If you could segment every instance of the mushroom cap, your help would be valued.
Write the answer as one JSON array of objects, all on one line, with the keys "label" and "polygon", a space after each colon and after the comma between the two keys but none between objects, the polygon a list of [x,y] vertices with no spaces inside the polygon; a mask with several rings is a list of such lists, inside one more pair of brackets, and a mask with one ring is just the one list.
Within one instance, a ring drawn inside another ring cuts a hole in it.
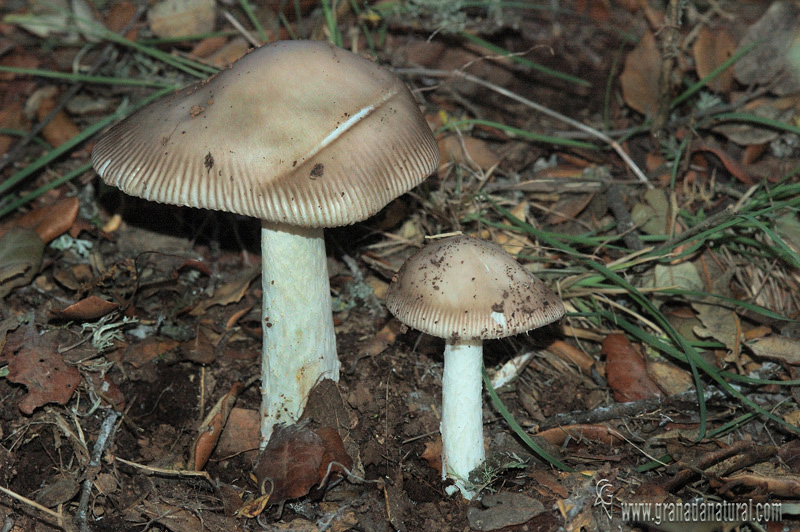
[{"label": "mushroom cap", "polygon": [[518,263],[515,258],[495,244],[468,236],[461,235],[433,241],[409,257],[392,280],[385,299],[387,307],[402,323],[428,334],[450,340],[479,340],[506,337],[540,327],[560,319],[565,312],[562,302],[546,285]]},{"label": "mushroom cap", "polygon": [[324,227],[350,224],[371,216],[393,199],[417,185],[437,167],[439,154],[433,135],[406,85],[389,71],[364,58],[321,41],[280,41],[254,50],[214,77],[149,105],[113,127],[99,140],[92,154],[92,164],[106,182],[132,195],[159,202],[227,211],[275,222],[307,227]]}]

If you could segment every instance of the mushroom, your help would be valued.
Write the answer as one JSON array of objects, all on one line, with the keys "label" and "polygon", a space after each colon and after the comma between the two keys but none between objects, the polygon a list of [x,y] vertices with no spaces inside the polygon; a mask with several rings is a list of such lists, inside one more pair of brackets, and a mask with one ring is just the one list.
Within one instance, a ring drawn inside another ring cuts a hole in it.
[{"label": "mushroom", "polygon": [[323,228],[351,224],[375,214],[390,201],[420,183],[437,167],[439,155],[434,137],[409,90],[396,76],[371,61],[321,41],[282,41],[256,49],[211,79],[158,101],[120,122],[99,140],[92,154],[93,164],[102,179],[132,195],[159,202],[238,213],[262,219],[263,348],[262,363],[261,447],[265,448],[275,424],[295,422],[302,413],[311,389],[322,378],[338,381],[339,371],[332,317]]},{"label": "mushroom", "polygon": [[562,302],[545,284],[520,265],[512,256],[495,244],[468,236],[460,235],[433,241],[408,258],[393,278],[386,295],[386,305],[390,312],[408,326],[445,340],[441,424],[442,443],[442,479],[450,478],[466,499],[471,499],[476,495],[468,481],[469,473],[484,462],[485,457],[482,423],[482,340],[506,337],[540,327],[560,319],[565,312]]}]

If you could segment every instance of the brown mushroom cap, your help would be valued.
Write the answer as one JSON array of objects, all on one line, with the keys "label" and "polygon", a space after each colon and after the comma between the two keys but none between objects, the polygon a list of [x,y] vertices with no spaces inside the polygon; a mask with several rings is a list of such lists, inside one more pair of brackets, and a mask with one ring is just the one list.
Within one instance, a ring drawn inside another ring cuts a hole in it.
[{"label": "brown mushroom cap", "polygon": [[255,50],[209,80],[158,101],[113,127],[96,145],[91,161],[104,181],[132,195],[160,202],[234,212],[270,221],[308,227],[344,225],[367,218],[396,197],[417,185],[436,168],[439,156],[435,140],[408,89],[395,75],[366,59],[321,41],[281,41]]},{"label": "brown mushroom cap", "polygon": [[394,277],[386,295],[386,307],[401,321],[409,326],[431,335],[451,340],[474,340],[506,337],[543,326],[561,318],[565,312],[562,302],[545,284],[520,265],[513,257],[496,244],[462,235],[437,240],[427,245],[408,259]]}]

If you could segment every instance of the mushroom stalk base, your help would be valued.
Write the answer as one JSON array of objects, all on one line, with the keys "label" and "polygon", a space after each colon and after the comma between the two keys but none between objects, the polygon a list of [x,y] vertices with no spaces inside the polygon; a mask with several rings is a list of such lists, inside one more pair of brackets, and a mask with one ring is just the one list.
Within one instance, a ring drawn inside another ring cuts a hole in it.
[{"label": "mushroom stalk base", "polygon": [[261,449],[266,447],[276,424],[292,424],[301,416],[311,390],[315,384],[325,378],[339,381],[339,363],[336,350],[323,230],[319,228],[302,228],[262,221],[262,225],[263,347],[262,362]]},{"label": "mushroom stalk base", "polygon": [[444,353],[443,394],[442,419],[440,427],[443,442],[442,461],[443,480],[450,477],[466,499],[472,499],[476,493],[468,489],[468,477],[470,472],[484,462],[485,458],[482,417],[482,342],[478,340],[473,342],[447,342]]}]

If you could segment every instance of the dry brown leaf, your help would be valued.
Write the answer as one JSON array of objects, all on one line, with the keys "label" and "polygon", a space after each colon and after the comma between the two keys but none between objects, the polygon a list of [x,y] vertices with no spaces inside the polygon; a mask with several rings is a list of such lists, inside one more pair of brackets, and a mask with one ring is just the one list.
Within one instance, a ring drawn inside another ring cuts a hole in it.
[{"label": "dry brown leaf", "polygon": [[793,2],[783,1],[771,2],[769,8],[759,20],[748,28],[738,45],[739,50],[756,43],[756,47],[738,60],[735,65],[735,78],[744,85],[768,85],[774,93],[781,95],[797,92],[800,87],[800,79],[796,77],[797,65],[792,64],[792,50],[797,39],[800,16],[800,7]]},{"label": "dry brown leaf", "polygon": [[757,356],[768,359],[781,361],[793,365],[800,365],[800,341],[793,338],[782,336],[772,335],[767,337],[748,342],[747,345]]},{"label": "dry brown leaf", "polygon": [[753,495],[768,495],[777,498],[788,498],[795,499],[800,498],[800,475],[788,473],[775,465],[763,463],[753,467],[754,471],[720,478],[725,483],[720,490],[724,493],[734,492],[741,493],[743,489],[749,488]]},{"label": "dry brown leaf", "polygon": [[276,426],[266,448],[262,453],[254,472],[260,485],[264,485],[266,492],[271,494],[269,504],[278,504],[284,501],[305,496],[316,486],[330,478],[329,469],[334,473],[343,472],[340,464],[349,469],[352,465],[352,459],[346,454],[341,438],[336,430],[324,427],[315,431],[300,425]]},{"label": "dry brown leaf", "polygon": [[123,360],[137,368],[154,359],[163,355],[179,346],[180,342],[170,339],[166,339],[155,337],[149,337],[142,341],[129,346],[125,351],[123,356]]},{"label": "dry brown leaf", "polygon": [[242,383],[238,382],[231,387],[230,391],[217,402],[206,417],[201,426],[198,434],[191,449],[191,453],[192,457],[190,461],[195,471],[199,471],[203,469],[207,463],[220,438],[236,400],[243,387]]},{"label": "dry brown leaf", "polygon": [[603,342],[601,352],[606,358],[606,376],[608,385],[612,388],[616,402],[627,402],[658,397],[663,395],[656,384],[648,376],[644,358],[632,343],[627,338],[624,334],[615,333],[607,336]]},{"label": "dry brown leaf", "polygon": [[594,194],[572,194],[570,195],[565,195],[562,199],[558,200],[552,208],[552,212],[547,217],[546,223],[550,225],[555,225],[576,219],[581,212],[586,208],[594,197]]},{"label": "dry brown leaf", "polygon": [[546,441],[552,445],[561,446],[570,438],[577,441],[588,440],[599,442],[608,445],[617,445],[624,442],[624,440],[619,433],[603,425],[583,424],[574,424],[576,425],[559,426],[539,432],[536,436]]},{"label": "dry brown leaf", "polygon": [[0,238],[0,301],[15,288],[22,286],[27,286],[38,272],[41,264],[45,244],[37,234],[32,230],[16,227]]},{"label": "dry brown leaf", "polygon": [[147,498],[134,508],[156,523],[158,523],[172,532],[245,532],[245,526],[237,519],[213,512],[207,511],[198,514],[195,509],[185,508],[179,505],[177,501],[168,502],[161,498],[157,498],[156,503]]},{"label": "dry brown leaf", "polygon": [[[0,107],[0,128],[4,129],[19,130],[25,129],[24,124],[23,106],[20,100],[10,102],[6,107]],[[15,137],[8,135],[0,135],[0,153],[6,153],[11,146],[15,142]],[[5,84],[0,87],[0,91],[10,90]]]},{"label": "dry brown leaf", "polygon": [[214,29],[216,14],[216,5],[214,0],[162,0],[148,9],[148,19],[151,30],[156,36],[164,38],[173,38],[191,35],[209,33]]},{"label": "dry brown leaf", "polygon": [[57,317],[64,320],[87,321],[94,321],[115,311],[120,309],[119,304],[101,298],[95,295],[92,295],[62,309],[53,309],[51,312]]},{"label": "dry brown leaf", "polygon": [[562,340],[557,339],[547,346],[547,351],[556,355],[566,362],[574,364],[580,368],[585,375],[590,375],[593,367],[601,376],[605,376],[605,369],[601,363],[595,360],[583,351]]},{"label": "dry brown leaf", "polygon": [[[109,7],[105,16],[105,24],[108,29],[115,33],[119,33],[129,24],[136,13],[137,7],[132,3],[127,1],[113,2]],[[129,40],[134,41],[138,38],[138,29],[135,25],[127,31],[124,37]]]},{"label": "dry brown leaf", "polygon": [[675,395],[687,391],[692,388],[694,384],[691,374],[675,365],[664,362],[656,361],[652,361],[647,364],[648,374],[651,378],[658,386],[662,390],[669,396]]},{"label": "dry brown leaf", "polygon": [[0,238],[15,226],[35,231],[46,244],[69,230],[75,222],[79,207],[79,201],[77,197],[72,197],[60,201],[54,204],[39,207],[23,215],[0,226]]},{"label": "dry brown leaf", "polygon": [[210,364],[216,359],[216,349],[205,330],[205,327],[198,327],[194,338],[183,343],[182,352],[185,359],[196,363],[205,365]]},{"label": "dry brown leaf", "polygon": [[255,454],[259,447],[260,437],[260,416],[259,411],[235,407],[232,408],[216,448],[217,455],[223,457],[242,453]]},{"label": "dry brown leaf", "polygon": [[5,347],[0,356],[0,360],[8,364],[8,374],[6,378],[11,382],[25,385],[29,391],[18,406],[23,413],[30,415],[39,407],[49,403],[67,404],[80,383],[80,374],[76,368],[66,365],[61,354],[59,354],[57,343],[40,334],[32,321],[31,323],[8,335]]},{"label": "dry brown leaf", "polygon": [[623,72],[620,77],[620,82],[624,100],[632,108],[646,115],[653,114],[658,105],[659,83],[661,64],[661,56],[658,50],[655,38],[651,32],[647,31],[636,48],[630,52],[626,58]]},{"label": "dry brown leaf", "polygon": [[216,305],[226,305],[240,301],[245,294],[251,283],[254,279],[260,275],[261,271],[260,267],[252,267],[242,271],[231,281],[217,288],[214,297],[200,302],[189,314],[196,316],[202,315],[209,307]]},{"label": "dry brown leaf", "polygon": [[476,165],[482,170],[486,171],[500,163],[500,158],[489,148],[485,141],[471,136],[447,135],[439,140],[438,144],[441,154],[441,164],[445,164],[453,162],[463,165],[470,166]]},{"label": "dry brown leaf", "polygon": [[247,40],[241,37],[236,37],[212,54],[207,57],[206,62],[219,68],[225,68],[229,66],[244,55],[251,47]]},{"label": "dry brown leaf", "polygon": [[[55,147],[60,146],[79,134],[81,130],[63,110],[58,112],[45,126],[42,131],[42,135],[46,141]],[[56,106],[56,100],[47,98],[41,101],[36,115],[41,122]]]},{"label": "dry brown leaf", "polygon": [[[704,26],[699,31],[692,50],[698,76],[702,78],[706,76],[732,56],[737,44],[725,27],[711,28]],[[730,92],[733,81],[733,68],[728,68],[715,78],[709,85],[710,89],[726,94]]]},{"label": "dry brown leaf", "polygon": [[486,532],[526,523],[534,517],[545,512],[545,507],[541,502],[522,493],[514,492],[487,493],[480,500],[483,509],[474,506],[468,509],[467,515],[471,529]]}]

